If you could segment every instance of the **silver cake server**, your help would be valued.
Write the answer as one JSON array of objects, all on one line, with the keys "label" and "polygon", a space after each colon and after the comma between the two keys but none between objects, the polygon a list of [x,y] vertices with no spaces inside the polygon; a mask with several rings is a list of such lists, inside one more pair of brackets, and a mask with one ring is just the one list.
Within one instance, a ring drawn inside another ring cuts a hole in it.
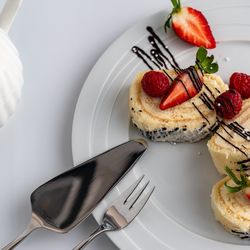
[{"label": "silver cake server", "polygon": [[146,142],[142,139],[129,141],[105,152],[52,179],[46,183],[37,188],[31,195],[32,214],[30,223],[26,230],[15,240],[10,243],[1,250],[7,250],[12,249],[22,241],[34,230],[38,228],[45,228],[58,233],[66,233],[90,215],[93,210],[110,190],[118,183],[121,179],[132,167],[145,151],[147,147]]}]

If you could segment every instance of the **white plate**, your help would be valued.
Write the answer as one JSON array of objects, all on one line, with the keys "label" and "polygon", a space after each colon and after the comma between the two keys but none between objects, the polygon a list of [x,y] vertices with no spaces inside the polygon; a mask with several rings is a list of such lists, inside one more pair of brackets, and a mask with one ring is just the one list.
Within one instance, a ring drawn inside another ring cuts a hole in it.
[{"label": "white plate", "polygon": [[[157,187],[152,198],[145,208],[132,224],[123,231],[107,234],[120,249],[209,249],[236,249],[249,248],[249,243],[227,233],[215,220],[210,207],[210,194],[212,185],[220,179],[213,165],[206,147],[206,140],[200,143],[171,145],[167,143],[149,143],[148,151],[129,174],[98,207],[93,214],[99,222],[107,205],[126,187],[142,174],[146,175]],[[129,30],[113,43],[96,64],[85,83],[76,108],[73,126],[72,143],[74,163],[77,164],[86,159],[122,142],[126,141],[130,138],[139,137],[138,131],[130,126],[128,106],[128,90],[132,80],[137,72],[147,68],[130,50],[133,45],[138,45],[145,49],[149,49],[145,27],[149,25],[153,27],[175,55],[178,61],[183,67],[194,63],[195,48],[184,43],[171,32],[166,36],[163,31],[163,24],[169,12],[163,11],[150,17]],[[246,0],[212,0],[208,1],[191,1],[189,5],[201,10],[208,19],[218,43],[217,48],[211,51],[215,56],[220,66],[219,73],[226,82],[232,72],[239,71],[250,73],[250,17],[250,2]]]}]

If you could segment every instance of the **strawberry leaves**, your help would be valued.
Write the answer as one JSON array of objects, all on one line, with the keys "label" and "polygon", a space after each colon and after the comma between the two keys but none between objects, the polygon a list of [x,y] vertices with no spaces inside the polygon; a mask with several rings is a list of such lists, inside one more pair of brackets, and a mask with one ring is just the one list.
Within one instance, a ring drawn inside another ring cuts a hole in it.
[{"label": "strawberry leaves", "polygon": [[240,177],[237,177],[233,172],[227,165],[225,168],[225,170],[228,175],[235,184],[235,186],[229,186],[226,181],[224,184],[224,185],[229,193],[235,193],[240,191],[250,186],[250,181],[248,179],[246,174],[244,170],[244,166],[242,165],[240,165]]},{"label": "strawberry leaves", "polygon": [[217,72],[219,68],[218,64],[216,62],[212,62],[214,61],[214,57],[213,55],[209,56],[207,56],[207,51],[204,47],[200,47],[197,52],[196,55],[196,63],[197,69],[199,69],[204,73],[212,74]]}]

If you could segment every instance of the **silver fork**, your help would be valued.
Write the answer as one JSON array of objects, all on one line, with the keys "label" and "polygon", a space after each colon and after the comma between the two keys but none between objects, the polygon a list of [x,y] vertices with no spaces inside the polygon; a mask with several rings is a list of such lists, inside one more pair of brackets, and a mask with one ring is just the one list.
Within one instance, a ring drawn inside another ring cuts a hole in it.
[{"label": "silver fork", "polygon": [[153,187],[138,201],[144,192],[149,183],[149,181],[133,195],[133,194],[144,177],[143,176],[133,184],[118,197],[108,209],[104,215],[101,225],[85,240],[81,241],[77,246],[72,249],[75,250],[79,250],[86,246],[94,239],[99,235],[104,232],[111,231],[116,231],[122,229],[128,225],[138,214],[142,209],[147,202],[153,192],[155,187]]}]

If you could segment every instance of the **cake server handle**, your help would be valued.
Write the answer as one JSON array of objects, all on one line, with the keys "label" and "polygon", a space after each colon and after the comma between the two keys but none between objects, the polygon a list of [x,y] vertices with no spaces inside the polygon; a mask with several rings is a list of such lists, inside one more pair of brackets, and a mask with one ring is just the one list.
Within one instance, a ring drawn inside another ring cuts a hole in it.
[{"label": "cake server handle", "polygon": [[18,11],[21,5],[23,0],[6,0],[6,2],[1,13],[0,14],[0,28],[6,32],[7,33],[8,33],[11,26]]}]

